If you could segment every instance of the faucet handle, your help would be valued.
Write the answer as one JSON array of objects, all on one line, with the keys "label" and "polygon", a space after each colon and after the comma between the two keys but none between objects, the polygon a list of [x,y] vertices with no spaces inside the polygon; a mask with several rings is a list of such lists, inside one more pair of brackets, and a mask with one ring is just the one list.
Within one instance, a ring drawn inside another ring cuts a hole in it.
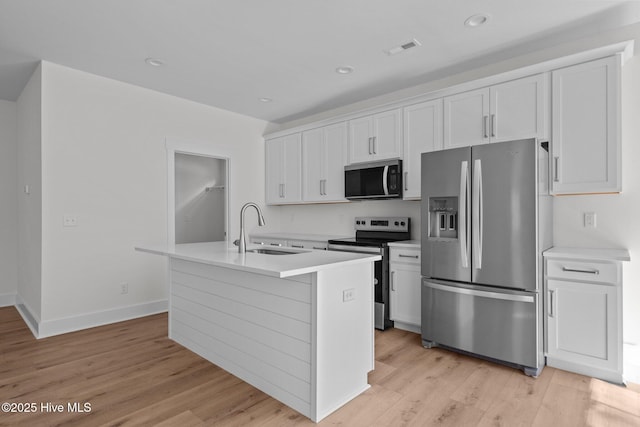
[{"label": "faucet handle", "polygon": [[237,239],[233,241],[233,245],[238,246],[239,246],[240,242],[239,239]]}]

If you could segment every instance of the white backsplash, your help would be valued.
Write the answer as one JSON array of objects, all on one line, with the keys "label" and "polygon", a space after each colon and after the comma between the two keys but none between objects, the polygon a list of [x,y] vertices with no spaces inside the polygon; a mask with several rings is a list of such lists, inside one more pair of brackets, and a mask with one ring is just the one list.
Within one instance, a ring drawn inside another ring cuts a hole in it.
[{"label": "white backsplash", "polygon": [[[265,213],[265,217],[268,225],[260,228],[259,232],[278,232],[339,235],[350,236],[354,235],[354,218],[360,216],[406,216],[411,218],[411,239],[420,239],[420,201],[386,200],[371,200],[345,203],[274,206],[269,206]],[[258,232],[255,228],[252,232]]]}]

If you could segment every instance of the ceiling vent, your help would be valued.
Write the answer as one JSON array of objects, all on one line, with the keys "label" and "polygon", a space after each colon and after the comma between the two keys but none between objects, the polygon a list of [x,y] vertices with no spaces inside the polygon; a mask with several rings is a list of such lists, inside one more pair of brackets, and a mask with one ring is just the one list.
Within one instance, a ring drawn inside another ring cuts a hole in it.
[{"label": "ceiling vent", "polygon": [[421,46],[421,44],[418,40],[414,39],[411,40],[411,41],[404,43],[400,45],[384,51],[388,56],[394,55],[415,47]]}]

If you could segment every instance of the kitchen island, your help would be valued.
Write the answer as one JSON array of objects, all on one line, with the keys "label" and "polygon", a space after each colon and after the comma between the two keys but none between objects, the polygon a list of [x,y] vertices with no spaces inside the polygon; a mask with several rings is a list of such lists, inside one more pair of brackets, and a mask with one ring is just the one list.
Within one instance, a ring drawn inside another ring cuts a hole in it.
[{"label": "kitchen island", "polygon": [[202,243],[135,247],[140,251],[167,256],[170,260],[169,337],[208,360],[317,422],[368,388],[367,375],[373,368],[373,321],[374,277],[373,264],[381,256],[331,251],[295,251],[285,254],[272,254],[249,252],[260,246],[249,246],[244,254],[238,253],[237,248],[229,248],[225,242]]}]

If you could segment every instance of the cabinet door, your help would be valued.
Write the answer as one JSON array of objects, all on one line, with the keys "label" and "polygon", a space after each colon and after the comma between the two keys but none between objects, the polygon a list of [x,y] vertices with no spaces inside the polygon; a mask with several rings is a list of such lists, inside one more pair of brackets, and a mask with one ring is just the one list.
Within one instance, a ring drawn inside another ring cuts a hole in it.
[{"label": "cabinet door", "polygon": [[620,120],[620,84],[621,60],[620,55],[552,71],[552,165],[552,194],[615,192],[621,191]]},{"label": "cabinet door", "polygon": [[301,136],[300,133],[285,137],[283,153],[284,157],[283,164],[283,180],[284,184],[283,191],[283,203],[299,202],[302,200],[301,181],[302,177],[301,172]]},{"label": "cabinet door", "polygon": [[357,163],[371,160],[373,153],[372,145],[373,129],[373,118],[368,116],[349,121],[349,163]]},{"label": "cabinet door", "polygon": [[404,175],[403,180],[404,186],[403,199],[421,199],[421,153],[434,151],[443,149],[443,139],[442,135],[443,121],[442,117],[443,99],[438,99],[404,108],[404,144],[403,169]]},{"label": "cabinet door", "polygon": [[266,179],[266,204],[278,204],[281,200],[283,179],[282,178],[282,174],[283,164],[282,166],[283,156],[282,154],[283,148],[282,138],[276,138],[265,142],[265,156],[266,162],[265,167]]},{"label": "cabinet door", "polygon": [[419,267],[400,264],[392,264],[390,267],[390,318],[392,320],[416,326],[421,325],[421,280]]},{"label": "cabinet door", "polygon": [[308,131],[305,131],[302,135],[303,175],[303,199],[306,201],[316,201],[322,199],[322,181],[324,178],[325,147],[323,133],[323,128],[319,128]]},{"label": "cabinet door", "polygon": [[373,117],[373,158],[377,160],[381,159],[398,158],[402,156],[402,128],[401,115],[402,113],[400,109],[398,109],[376,114]]},{"label": "cabinet door", "polygon": [[301,201],[301,137],[299,133],[294,134],[266,141],[265,153],[266,163],[265,167],[266,173],[266,198],[267,204],[272,204],[293,203]]},{"label": "cabinet door", "polygon": [[449,96],[444,98],[444,149],[476,145],[489,142],[489,88],[484,88]]},{"label": "cabinet door", "polygon": [[303,153],[303,200],[324,202],[333,201],[345,201],[344,194],[344,167],[346,163],[347,149],[347,127],[345,122],[304,132],[302,137]]},{"label": "cabinet door", "polygon": [[402,125],[401,121],[402,109],[396,109],[356,119],[349,121],[349,163],[355,163],[401,157],[402,153]]},{"label": "cabinet door", "polygon": [[618,316],[618,288],[613,285],[594,284],[547,279],[547,300],[548,356],[579,364],[596,368],[616,370],[618,366],[618,341],[622,339],[619,334],[620,330],[617,320]]},{"label": "cabinet door", "polygon": [[344,194],[344,169],[347,159],[347,124],[344,122],[324,128],[324,150],[322,159],[324,170],[323,181],[322,185],[323,197],[322,201],[346,201]]},{"label": "cabinet door", "polygon": [[546,138],[546,115],[548,111],[545,100],[547,75],[541,74],[504,83],[490,88],[490,109],[489,130],[491,142],[498,142],[536,137],[541,138]]}]

